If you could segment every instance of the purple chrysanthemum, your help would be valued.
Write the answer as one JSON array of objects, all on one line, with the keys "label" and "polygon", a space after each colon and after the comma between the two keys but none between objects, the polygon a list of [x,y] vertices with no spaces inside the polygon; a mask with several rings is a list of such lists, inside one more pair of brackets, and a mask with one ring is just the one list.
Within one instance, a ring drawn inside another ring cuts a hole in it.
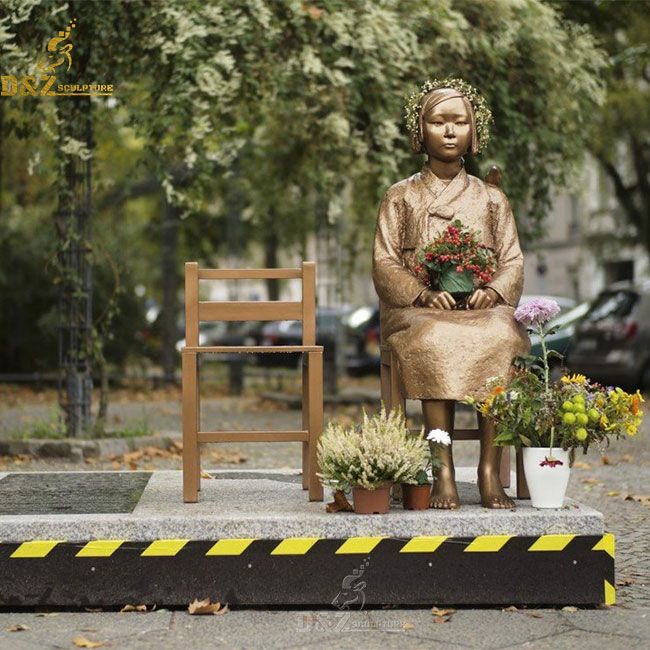
[{"label": "purple chrysanthemum", "polygon": [[527,325],[538,325],[548,321],[560,312],[560,308],[557,302],[550,299],[540,298],[528,301],[517,308],[514,314],[516,320]]}]

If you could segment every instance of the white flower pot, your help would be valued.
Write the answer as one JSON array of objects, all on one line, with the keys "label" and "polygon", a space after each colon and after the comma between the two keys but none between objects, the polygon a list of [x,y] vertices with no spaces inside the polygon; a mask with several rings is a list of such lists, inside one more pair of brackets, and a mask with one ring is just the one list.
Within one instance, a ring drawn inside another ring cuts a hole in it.
[{"label": "white flower pot", "polygon": [[[523,459],[524,469],[533,507],[540,508],[562,508],[570,473],[568,451],[554,448],[550,454],[548,447],[541,448],[537,447],[523,447]],[[562,464],[547,464],[548,459],[558,461]]]}]

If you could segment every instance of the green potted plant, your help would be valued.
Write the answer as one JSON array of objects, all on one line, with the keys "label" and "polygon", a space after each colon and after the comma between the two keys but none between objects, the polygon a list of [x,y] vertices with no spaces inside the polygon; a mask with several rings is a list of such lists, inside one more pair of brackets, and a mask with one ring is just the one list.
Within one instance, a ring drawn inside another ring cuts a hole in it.
[{"label": "green potted plant", "polygon": [[514,318],[532,328],[540,337],[542,348],[541,360],[534,356],[521,357],[516,360],[517,369],[509,382],[497,376],[487,382],[488,395],[482,402],[467,396],[462,402],[470,405],[483,414],[494,419],[497,434],[495,444],[523,448],[524,468],[533,506],[540,508],[562,508],[570,471],[569,451],[581,448],[585,454],[592,443],[604,448],[609,442],[609,437],[635,436],[643,416],[641,404],[644,400],[639,391],[631,395],[618,387],[601,385],[580,374],[564,375],[554,382],[550,381],[548,358],[553,355],[563,358],[559,353],[546,350],[545,337],[555,331],[552,325],[545,325],[560,311],[557,302],[546,299],[537,299],[524,304],[515,311]]},{"label": "green potted plant", "polygon": [[383,514],[389,511],[389,492],[392,484],[404,482],[417,474],[419,470],[426,466],[429,458],[429,448],[422,434],[418,436],[411,435],[403,415],[398,408],[388,413],[383,406],[378,414],[370,416],[364,410],[362,423],[347,427],[331,421],[318,442],[318,458],[321,471],[318,475],[323,485],[337,491],[352,492],[354,511],[361,514]]},{"label": "green potted plant", "polygon": [[429,443],[430,451],[425,466],[418,468],[414,468],[415,472],[402,483],[402,497],[404,509],[417,510],[429,509],[431,487],[431,483],[428,470],[430,467],[433,478],[441,464],[438,454],[439,449],[452,443],[449,433],[441,429],[434,429],[427,434],[426,439]]}]

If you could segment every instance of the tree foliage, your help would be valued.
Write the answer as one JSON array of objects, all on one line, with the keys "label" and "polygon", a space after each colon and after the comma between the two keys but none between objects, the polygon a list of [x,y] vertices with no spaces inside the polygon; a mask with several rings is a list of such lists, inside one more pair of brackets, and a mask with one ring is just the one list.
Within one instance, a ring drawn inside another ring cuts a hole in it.
[{"label": "tree foliage", "polygon": [[650,254],[650,40],[650,0],[624,0],[615,2],[611,0],[590,1],[577,3],[555,2],[555,6],[574,22],[588,25],[600,45],[607,53],[609,64],[606,76],[606,100],[601,110],[593,116],[588,147],[611,181],[624,217],[633,227],[639,241]]},{"label": "tree foliage", "polygon": [[[586,128],[603,98],[602,74],[606,61],[586,27],[563,19],[557,8],[538,0],[313,0],[168,0],[164,3],[113,1],[74,3],[78,27],[74,36],[91,46],[84,76],[98,82],[115,84],[113,104],[101,98],[93,99],[94,120],[103,141],[90,153],[101,176],[95,172],[94,203],[111,215],[110,198],[131,196],[150,177],[179,212],[180,243],[187,256],[215,263],[214,252],[234,249],[232,223],[239,223],[240,248],[251,242],[302,251],[306,237],[325,223],[340,224],[346,246],[364,252],[358,257],[366,261],[379,198],[389,185],[417,170],[424,159],[411,155],[403,118],[404,95],[427,78],[458,75],[484,93],[495,119],[491,144],[477,160],[465,160],[470,172],[483,175],[494,162],[503,168],[505,190],[518,213],[521,239],[532,240],[541,234],[551,190],[567,183],[582,158],[587,139]],[[0,0],[0,53],[3,73],[29,73],[48,37],[70,19],[70,6],[61,0]],[[28,147],[44,161],[53,147],[69,155],[86,155],[71,143],[61,141],[56,127],[56,98],[17,97],[5,103],[5,131],[27,139]],[[146,218],[150,226],[141,230],[143,250],[154,257],[155,249],[144,235],[158,235],[163,203],[154,203]],[[137,141],[126,170],[97,155],[118,155],[110,139]],[[131,260],[134,267],[143,267],[147,258]]]}]

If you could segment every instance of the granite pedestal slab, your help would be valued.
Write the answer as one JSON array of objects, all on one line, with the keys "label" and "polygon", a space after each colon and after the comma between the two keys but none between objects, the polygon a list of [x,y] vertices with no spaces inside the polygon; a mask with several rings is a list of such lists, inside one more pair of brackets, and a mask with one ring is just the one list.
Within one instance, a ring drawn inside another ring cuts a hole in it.
[{"label": "granite pedestal slab", "polygon": [[385,605],[594,605],[614,602],[614,538],[604,531],[602,514],[569,499],[561,510],[536,510],[526,501],[518,501],[516,510],[489,510],[481,507],[473,469],[457,469],[462,507],[456,511],[405,511],[394,505],[388,515],[327,514],[323,502],[309,502],[298,470],[214,470],[212,480],[204,479],[199,503],[182,503],[182,477],[179,471],[10,473],[0,477],[0,606],[119,607],[127,603],[185,606],[197,597],[239,605],[327,606],[343,609]]}]

